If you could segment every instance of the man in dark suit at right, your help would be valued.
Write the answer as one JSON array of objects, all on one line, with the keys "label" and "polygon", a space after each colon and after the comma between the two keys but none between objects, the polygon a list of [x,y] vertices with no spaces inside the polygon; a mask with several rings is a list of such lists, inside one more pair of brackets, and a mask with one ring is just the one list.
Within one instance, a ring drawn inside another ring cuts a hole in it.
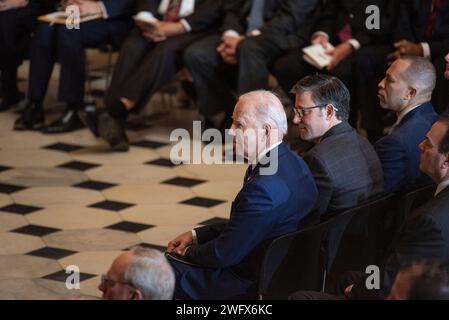
[{"label": "man in dark suit at right", "polygon": [[269,65],[279,56],[291,47],[294,33],[297,29],[306,27],[309,17],[318,6],[319,0],[232,0],[227,2],[226,10],[220,32],[199,41],[190,46],[185,53],[185,64],[192,74],[197,96],[197,104],[200,112],[205,119],[206,126],[221,128],[230,118],[235,101],[235,97],[250,91],[260,89],[268,89]]},{"label": "man in dark suit at right", "polygon": [[431,102],[432,93],[436,83],[436,71],[431,62],[421,57],[405,57],[397,60],[390,66],[385,77],[379,84],[379,97],[382,108],[394,111],[398,115],[398,119],[391,129],[391,133],[375,143],[375,148],[381,161],[384,175],[385,192],[408,191],[430,183],[431,179],[419,170],[419,145],[438,117]]},{"label": "man in dark suit at right", "polygon": [[438,185],[434,198],[411,213],[401,228],[390,246],[380,270],[380,289],[368,289],[366,285],[367,275],[355,274],[352,280],[341,287],[346,289],[342,292],[331,292],[337,296],[324,293],[299,291],[291,296],[292,299],[381,299],[387,298],[397,274],[403,266],[418,260],[430,260],[447,265],[449,261],[449,116],[442,116],[432,127],[425,139],[420,145],[420,169],[428,175]]},{"label": "man in dark suit at right", "polygon": [[383,192],[383,181],[381,164],[378,157],[370,143],[356,132],[356,131],[348,122],[350,110],[350,92],[338,78],[326,75],[313,75],[301,79],[292,90],[296,95],[294,123],[298,127],[301,140],[316,142],[315,146],[304,155],[304,159],[311,169],[317,185],[319,193],[316,209],[316,215],[337,213],[360,204],[370,198]]}]

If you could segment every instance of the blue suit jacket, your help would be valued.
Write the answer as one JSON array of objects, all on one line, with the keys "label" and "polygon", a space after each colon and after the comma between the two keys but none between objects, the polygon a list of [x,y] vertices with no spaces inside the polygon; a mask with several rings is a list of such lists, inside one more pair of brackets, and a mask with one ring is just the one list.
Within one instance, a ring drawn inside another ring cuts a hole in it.
[{"label": "blue suit jacket", "polygon": [[378,141],[375,145],[376,150],[382,163],[384,178],[384,188],[386,192],[406,191],[431,182],[430,178],[419,170],[420,157],[419,144],[424,140],[427,133],[438,117],[431,103],[429,102],[415,109],[406,115],[398,126],[391,134]]},{"label": "blue suit jacket", "polygon": [[185,259],[200,266],[198,268],[175,262],[172,262],[177,278],[177,286],[174,298],[187,299],[224,299],[241,297],[256,292],[262,259],[271,240],[281,235],[297,230],[300,222],[311,210],[314,206],[317,198],[317,191],[312,174],[303,160],[291,151],[283,142],[278,148],[278,171],[273,175],[260,175],[261,166],[257,165],[252,171],[249,179],[245,183],[233,202],[229,222],[224,224],[216,224],[196,229],[199,244],[191,247],[187,250]]}]

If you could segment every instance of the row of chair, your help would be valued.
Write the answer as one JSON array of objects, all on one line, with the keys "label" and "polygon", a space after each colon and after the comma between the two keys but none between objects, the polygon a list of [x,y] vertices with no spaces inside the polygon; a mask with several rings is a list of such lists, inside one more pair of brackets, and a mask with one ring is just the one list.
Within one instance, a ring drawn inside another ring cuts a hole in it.
[{"label": "row of chair", "polygon": [[336,281],[348,271],[364,271],[368,265],[380,265],[394,236],[408,215],[415,209],[431,199],[436,189],[436,185],[430,185],[403,195],[393,194],[382,197],[346,211],[329,220],[307,228],[274,239],[266,252],[261,270],[259,285],[259,299],[263,300],[272,299],[287,299],[290,294],[298,290],[323,291]]}]

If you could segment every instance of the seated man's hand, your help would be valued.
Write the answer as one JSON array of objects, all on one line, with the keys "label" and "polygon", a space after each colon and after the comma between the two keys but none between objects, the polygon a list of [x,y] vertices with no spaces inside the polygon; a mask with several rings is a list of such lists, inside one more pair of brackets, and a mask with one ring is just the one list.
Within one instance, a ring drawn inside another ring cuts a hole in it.
[{"label": "seated man's hand", "polygon": [[237,48],[238,44],[245,38],[242,36],[238,37],[224,37],[222,42],[217,48],[217,50],[220,54],[224,62],[228,64],[236,64],[238,63],[237,54]]},{"label": "seated man's hand", "polygon": [[186,32],[186,30],[181,22],[168,22],[162,21],[157,23],[158,28],[161,33],[165,35],[166,38],[182,34]]},{"label": "seated man's hand", "polygon": [[396,51],[392,53],[388,56],[390,60],[394,60],[402,56],[420,56],[420,57],[424,56],[424,52],[422,46],[419,44],[414,43],[406,40],[402,40],[395,43],[394,46],[396,49]]},{"label": "seated man's hand", "polygon": [[325,37],[327,36],[320,34],[316,34],[318,35],[313,36],[311,40],[311,44],[314,45],[319,44],[323,46],[324,47],[326,47],[328,43],[328,37]]},{"label": "seated man's hand", "polygon": [[349,285],[349,286],[345,288],[344,293],[345,297],[349,297],[350,294],[354,286],[354,284],[353,284]]},{"label": "seated man's hand", "polygon": [[25,7],[28,3],[28,1],[26,0],[0,0],[0,12],[18,8]]},{"label": "seated man's hand", "polygon": [[331,62],[330,63],[327,67],[327,71],[332,71],[336,67],[344,60],[346,59],[352,54],[353,50],[352,46],[348,43],[342,43],[336,47],[332,50],[328,50],[327,53],[332,56]]},{"label": "seated man's hand", "polygon": [[167,250],[169,252],[173,252],[181,256],[184,256],[187,249],[187,248],[193,244],[193,236],[191,230],[180,235],[173,240],[168,243]]},{"label": "seated man's hand", "polygon": [[83,16],[90,15],[101,14],[102,12],[101,8],[98,2],[93,1],[89,0],[72,0],[73,4],[78,6],[80,11],[80,15]]}]

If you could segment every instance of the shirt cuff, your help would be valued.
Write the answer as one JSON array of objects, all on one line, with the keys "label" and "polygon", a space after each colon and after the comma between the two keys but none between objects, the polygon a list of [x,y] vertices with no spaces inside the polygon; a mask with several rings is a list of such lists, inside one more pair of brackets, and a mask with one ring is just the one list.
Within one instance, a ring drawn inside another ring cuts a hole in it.
[{"label": "shirt cuff", "polygon": [[192,29],[190,25],[185,19],[181,19],[180,22],[184,27],[186,31],[187,32],[191,32]]},{"label": "shirt cuff", "polygon": [[430,45],[427,43],[423,42],[419,44],[422,46],[423,52],[423,57],[429,60],[431,59],[431,54]]},{"label": "shirt cuff", "polygon": [[252,36],[258,36],[262,34],[262,32],[258,29],[256,29],[252,31],[247,35]]},{"label": "shirt cuff", "polygon": [[239,38],[240,36],[240,34],[234,30],[228,30],[224,32],[222,38],[228,37],[232,37]]},{"label": "shirt cuff", "polygon": [[328,42],[329,40],[329,36],[326,32],[322,31],[318,31],[314,33],[313,33],[311,38],[312,40],[315,36],[319,36],[321,35],[326,37]]},{"label": "shirt cuff", "polygon": [[104,1],[99,1],[98,4],[99,5],[102,12],[102,15],[104,19],[108,19],[109,17],[107,10],[103,2]]},{"label": "shirt cuff", "polygon": [[360,42],[357,40],[353,38],[351,40],[350,38],[347,42],[353,47],[355,51],[360,49],[361,47]]},{"label": "shirt cuff", "polygon": [[191,231],[193,240],[193,245],[198,245],[198,241],[196,232],[193,228]]}]

